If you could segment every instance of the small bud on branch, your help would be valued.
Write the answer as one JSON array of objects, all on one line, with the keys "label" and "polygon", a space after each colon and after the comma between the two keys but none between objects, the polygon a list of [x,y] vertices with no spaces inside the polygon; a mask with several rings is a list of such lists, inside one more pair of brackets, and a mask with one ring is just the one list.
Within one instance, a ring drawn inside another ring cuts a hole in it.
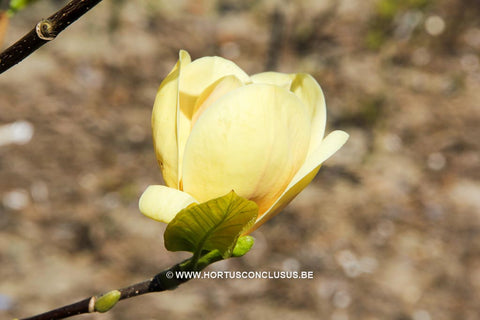
[{"label": "small bud on branch", "polygon": [[36,50],[49,41],[53,40],[57,35],[101,1],[102,0],[72,0],[64,7],[48,18],[40,21],[32,30],[19,40],[0,54],[0,74],[2,73],[21,61]]}]

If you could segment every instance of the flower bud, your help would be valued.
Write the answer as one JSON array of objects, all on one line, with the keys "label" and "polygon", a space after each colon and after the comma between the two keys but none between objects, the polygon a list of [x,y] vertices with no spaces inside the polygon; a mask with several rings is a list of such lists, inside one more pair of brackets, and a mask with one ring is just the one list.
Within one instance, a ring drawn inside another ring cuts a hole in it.
[{"label": "flower bud", "polygon": [[250,232],[284,208],[291,200],[311,182],[323,162],[332,155],[346,142],[349,135],[342,131],[335,131],[324,137],[326,114],[324,97],[320,87],[313,77],[307,74],[290,74],[267,72],[249,76],[231,61],[218,57],[204,57],[192,62],[188,53],[182,50],[177,63],[161,84],[155,100],[152,117],[154,147],[166,186],[149,186],[140,199],[140,211],[151,219],[169,223],[180,210],[190,205],[222,196],[233,190],[239,195],[257,203],[260,211],[257,220]]}]

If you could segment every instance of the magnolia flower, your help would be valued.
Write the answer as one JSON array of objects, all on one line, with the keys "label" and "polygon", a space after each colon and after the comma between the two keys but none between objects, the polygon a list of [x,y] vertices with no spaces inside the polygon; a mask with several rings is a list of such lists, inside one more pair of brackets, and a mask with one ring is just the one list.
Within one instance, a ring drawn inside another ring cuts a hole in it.
[{"label": "magnolia flower", "polygon": [[200,203],[222,196],[233,190],[239,195],[255,202],[259,208],[258,218],[250,232],[279,212],[312,181],[323,162],[332,155],[346,142],[349,135],[342,131],[334,131],[324,138],[326,111],[324,97],[320,87],[313,77],[307,74],[290,74],[267,72],[249,76],[234,63],[220,57],[204,57],[192,62],[188,52],[181,50],[177,63],[161,84],[154,103],[152,121],[154,147],[166,186],[154,185],[148,187],[140,199],[139,208],[143,214],[155,220],[169,223],[181,209],[193,204]]}]

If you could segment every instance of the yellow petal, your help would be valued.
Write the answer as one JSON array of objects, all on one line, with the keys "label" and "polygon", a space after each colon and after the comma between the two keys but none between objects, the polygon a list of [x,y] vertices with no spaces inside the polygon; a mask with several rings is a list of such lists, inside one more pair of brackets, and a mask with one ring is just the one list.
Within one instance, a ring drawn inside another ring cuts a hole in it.
[{"label": "yellow petal", "polygon": [[295,77],[295,74],[288,74],[276,72],[274,72],[268,71],[270,72],[265,72],[257,74],[254,75],[250,77],[253,83],[266,84],[270,84],[282,87],[286,89],[286,90],[290,90],[291,84]]},{"label": "yellow petal", "polygon": [[248,232],[251,232],[279,212],[305,188],[313,179],[317,173],[322,163],[340,149],[347,140],[348,138],[348,134],[338,130],[331,133],[325,138],[317,149],[309,155],[303,165],[297,173],[281,196],[278,199],[263,215],[258,218],[253,228]]},{"label": "yellow petal", "polygon": [[233,189],[238,195],[257,202],[260,212],[269,208],[280,195],[304,162],[309,144],[310,122],[306,106],[291,92],[276,86],[260,84],[252,84],[234,90],[222,97],[205,110],[193,128],[185,149],[183,168],[183,189],[201,202],[226,194]]},{"label": "yellow petal", "polygon": [[293,92],[308,106],[312,121],[312,131],[309,152],[311,152],[318,147],[322,140],[324,135],[326,120],[326,107],[323,93],[318,83],[311,75],[302,73],[296,74],[288,74],[276,72],[264,72],[251,76],[251,80],[255,83],[263,83],[275,85],[285,88]]},{"label": "yellow petal", "polygon": [[154,147],[158,162],[161,168],[164,180],[167,185],[173,187],[177,187],[178,183],[178,168],[176,124],[178,97],[178,93],[180,70],[190,63],[191,59],[188,53],[182,50],[179,54],[179,59],[177,63],[161,84],[157,93],[152,114],[152,128]]},{"label": "yellow petal", "polygon": [[320,86],[312,76],[308,74],[303,74],[296,74],[291,86],[290,90],[296,94],[309,108],[312,124],[312,130],[309,151],[309,153],[318,148],[322,142],[324,135],[326,120],[326,109],[324,96]]},{"label": "yellow petal", "polygon": [[201,114],[212,104],[227,93],[242,86],[243,84],[236,76],[230,75],[219,79],[202,92],[202,93],[197,100],[194,108],[191,126],[193,127],[196,121]]},{"label": "yellow petal", "polygon": [[[178,154],[178,172],[181,179],[183,153],[192,125],[191,123],[197,98],[213,83],[226,76],[231,75],[235,76],[243,83],[249,83],[250,79],[248,75],[233,62],[220,57],[204,57],[194,61],[181,70],[180,81],[179,103],[177,114],[177,132]],[[181,190],[181,180],[178,185]]]},{"label": "yellow petal", "polygon": [[174,218],[179,211],[197,202],[193,197],[186,193],[175,189],[160,185],[151,185],[143,193],[139,201],[139,209],[145,216],[158,221],[168,223]]},{"label": "yellow petal", "polygon": [[248,75],[232,61],[219,57],[205,57],[195,60],[185,68],[182,71],[182,77],[180,91],[191,96],[197,97],[210,85],[219,79],[226,76],[231,75],[235,76],[244,83],[250,83],[251,81]]}]

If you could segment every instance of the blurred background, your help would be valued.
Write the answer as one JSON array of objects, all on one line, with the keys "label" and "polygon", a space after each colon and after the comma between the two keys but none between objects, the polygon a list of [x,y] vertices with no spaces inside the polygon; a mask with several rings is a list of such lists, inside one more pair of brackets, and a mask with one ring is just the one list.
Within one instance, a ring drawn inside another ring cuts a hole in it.
[{"label": "blurred background", "polygon": [[[251,271],[296,270],[314,271],[314,280],[194,280],[173,291],[122,301],[109,313],[77,317],[83,319],[321,319],[337,320],[372,319],[418,320],[479,319],[480,309],[480,78],[480,2],[473,0],[369,0],[313,1],[221,0],[211,1],[105,0],[54,40],[0,77],[0,318],[25,317],[145,279],[187,257],[180,253],[168,253],[163,246],[163,226],[142,216],[137,209],[138,198],[147,185],[161,183],[150,134],[150,115],[156,90],[177,59],[179,49],[187,49],[194,58],[215,54],[233,60],[249,74],[270,70],[312,73],[325,91],[328,110],[327,131],[339,128],[350,133],[350,141],[332,158],[327,161],[312,184],[280,214],[253,233],[257,244],[247,256],[212,265],[209,270]],[[41,0],[19,12],[10,21],[3,49],[67,2]]]}]

